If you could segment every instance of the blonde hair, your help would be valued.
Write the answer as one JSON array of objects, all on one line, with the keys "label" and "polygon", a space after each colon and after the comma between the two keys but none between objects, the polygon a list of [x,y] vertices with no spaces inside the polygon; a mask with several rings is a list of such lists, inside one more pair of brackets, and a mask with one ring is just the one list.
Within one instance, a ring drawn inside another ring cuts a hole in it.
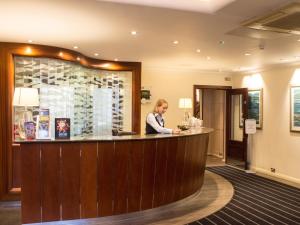
[{"label": "blonde hair", "polygon": [[157,113],[157,107],[159,107],[163,105],[163,104],[167,104],[168,106],[168,102],[164,99],[161,99],[157,100],[157,101],[154,107],[153,112],[153,113]]}]

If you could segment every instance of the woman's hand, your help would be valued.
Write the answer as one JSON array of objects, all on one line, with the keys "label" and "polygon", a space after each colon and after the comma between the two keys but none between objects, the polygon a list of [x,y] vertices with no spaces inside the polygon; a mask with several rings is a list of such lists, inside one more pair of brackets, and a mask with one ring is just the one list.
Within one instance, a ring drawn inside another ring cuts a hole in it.
[{"label": "woman's hand", "polygon": [[182,131],[180,129],[176,128],[174,130],[173,128],[172,134],[178,134]]}]

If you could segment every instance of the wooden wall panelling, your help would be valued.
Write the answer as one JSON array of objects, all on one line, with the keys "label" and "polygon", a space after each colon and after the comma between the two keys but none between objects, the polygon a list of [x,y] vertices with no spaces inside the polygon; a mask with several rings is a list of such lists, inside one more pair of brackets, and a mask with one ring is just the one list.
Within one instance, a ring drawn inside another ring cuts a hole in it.
[{"label": "wooden wall panelling", "polygon": [[186,143],[185,147],[186,151],[185,160],[185,164],[183,172],[184,173],[183,178],[184,176],[184,181],[185,183],[183,185],[182,196],[180,197],[187,197],[189,194],[190,189],[192,180],[192,163],[193,157],[192,152],[193,154],[192,143],[192,139],[193,138],[189,137],[186,139]]},{"label": "wooden wall panelling", "polygon": [[114,178],[114,172],[115,160],[114,162],[115,153],[114,142],[98,142],[98,216],[105,216],[112,215],[113,213],[114,190],[113,184]]},{"label": "wooden wall panelling", "polygon": [[186,146],[185,148],[187,138],[185,137],[180,137],[182,138],[178,138],[178,145],[176,159],[176,168],[175,175],[176,173],[175,188],[175,193],[174,200],[179,200],[183,194],[184,176],[185,159],[186,155]]},{"label": "wooden wall panelling", "polygon": [[98,211],[97,207],[98,201],[98,185],[97,181],[98,177],[98,161],[97,142],[88,142],[86,143],[81,143],[80,145],[81,151],[80,178],[81,194],[80,192],[81,200],[81,218],[90,218],[98,216]]},{"label": "wooden wall panelling", "polygon": [[128,190],[130,190],[128,194],[128,212],[132,212],[141,210],[141,200],[142,181],[144,157],[144,141],[133,141],[131,144],[130,154],[129,158],[128,175]]},{"label": "wooden wall panelling", "polygon": [[128,168],[129,154],[131,147],[131,141],[124,141],[120,142],[116,141],[115,144],[115,161],[114,165],[115,169],[114,180],[114,188],[115,186],[114,195],[114,202],[113,213],[114,215],[119,214],[126,213],[127,211],[127,199],[128,193],[127,195],[128,189]]},{"label": "wooden wall panelling", "polygon": [[80,145],[76,143],[65,143],[61,145],[61,176],[62,182],[61,180],[62,186],[61,193],[62,199],[61,197],[62,216],[61,214],[62,220],[79,219],[80,217]]},{"label": "wooden wall panelling", "polygon": [[157,147],[156,140],[145,140],[144,145],[144,160],[142,187],[142,203],[141,208],[142,210],[152,208],[153,204],[154,181],[155,171],[155,163],[156,153]]},{"label": "wooden wall panelling", "polygon": [[175,199],[176,178],[176,173],[177,161],[176,161],[178,149],[178,139],[176,138],[171,138],[169,139],[168,148],[168,162],[166,180],[166,188],[165,203],[170,203],[174,201]]},{"label": "wooden wall panelling", "polygon": [[41,181],[42,185],[41,190],[42,219],[43,222],[48,221],[60,220],[61,216],[60,212],[61,200],[61,189],[60,185],[61,181],[61,173],[60,150],[60,143],[48,143],[46,144],[41,144]]},{"label": "wooden wall panelling", "polygon": [[201,137],[199,136],[195,136],[191,137],[193,141],[193,148],[192,146],[193,152],[193,159],[192,163],[193,167],[192,174],[192,180],[193,182],[191,184],[191,192],[196,192],[199,188],[198,183],[199,185],[199,170],[201,170],[200,164],[199,164],[202,159],[202,157],[199,145],[201,141]]},{"label": "wooden wall panelling", "polygon": [[157,207],[164,204],[165,198],[166,192],[165,194],[166,187],[167,169],[169,161],[168,160],[168,145],[169,139],[158,139],[157,142],[157,146],[155,164],[155,168],[154,189],[154,194],[153,207]]},{"label": "wooden wall panelling", "polygon": [[20,145],[18,144],[13,144],[12,149],[13,162],[12,175],[13,173],[12,180],[12,188],[20,188],[21,186],[21,152]]},{"label": "wooden wall panelling", "polygon": [[[5,189],[7,180],[6,176],[7,166],[5,165],[7,161],[5,157],[6,150],[6,146],[5,146],[7,143],[5,138],[5,129],[6,125],[5,114],[6,102],[5,104],[6,94],[6,79],[4,65],[5,65],[3,61],[1,59],[0,62],[0,179],[3,183],[4,184],[0,185],[0,198],[3,199],[6,191]],[[3,44],[2,46],[0,42],[0,58],[4,60],[4,55]]]},{"label": "wooden wall panelling", "polygon": [[36,223],[41,222],[41,182],[40,171],[41,173],[40,166],[40,144],[23,144],[21,151],[22,162],[21,166],[22,168],[21,172],[23,177],[27,177],[25,178],[22,184],[22,188],[25,194],[22,195],[22,203],[21,207],[22,221],[24,223],[31,223],[35,222]]}]

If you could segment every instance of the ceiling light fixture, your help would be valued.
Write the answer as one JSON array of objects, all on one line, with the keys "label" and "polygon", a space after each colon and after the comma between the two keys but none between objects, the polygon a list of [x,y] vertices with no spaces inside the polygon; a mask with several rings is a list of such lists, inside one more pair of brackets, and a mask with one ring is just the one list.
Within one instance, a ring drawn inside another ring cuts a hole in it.
[{"label": "ceiling light fixture", "polygon": [[202,51],[199,49],[197,49],[196,52],[199,53]]},{"label": "ceiling light fixture", "polygon": [[285,62],[289,60],[285,58],[281,58],[280,61],[281,61]]},{"label": "ceiling light fixture", "polygon": [[225,41],[224,40],[220,40],[219,43],[221,45],[225,44]]},{"label": "ceiling light fixture", "polygon": [[177,45],[177,44],[180,42],[176,40],[172,42],[174,43],[173,44]]},{"label": "ceiling light fixture", "polygon": [[28,40],[28,43],[32,43],[33,41],[32,40]]},{"label": "ceiling light fixture", "polygon": [[133,36],[137,35],[137,31],[133,30],[132,32],[131,30],[131,35],[133,35]]},{"label": "ceiling light fixture", "polygon": [[98,56],[99,54],[98,53],[94,53],[94,56]]},{"label": "ceiling light fixture", "polygon": [[246,56],[250,56],[252,54],[248,53],[243,54]]},{"label": "ceiling light fixture", "polygon": [[28,54],[31,54],[32,53],[32,49],[29,47],[27,47],[25,51],[27,55]]},{"label": "ceiling light fixture", "polygon": [[118,61],[118,58],[115,58],[114,61]]},{"label": "ceiling light fixture", "polygon": [[75,58],[78,60],[76,61],[80,61],[81,60],[80,57]]},{"label": "ceiling light fixture", "polygon": [[208,59],[206,60],[211,60],[211,57],[209,56],[205,57]]},{"label": "ceiling light fixture", "polygon": [[77,49],[78,49],[78,46],[75,46],[72,48]]},{"label": "ceiling light fixture", "polygon": [[59,55],[61,58],[63,56],[63,52],[60,52]]}]

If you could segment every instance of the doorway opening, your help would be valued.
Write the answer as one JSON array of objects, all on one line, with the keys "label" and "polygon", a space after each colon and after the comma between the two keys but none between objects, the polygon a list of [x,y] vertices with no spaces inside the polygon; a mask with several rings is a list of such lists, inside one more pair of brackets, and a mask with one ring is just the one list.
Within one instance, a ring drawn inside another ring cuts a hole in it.
[{"label": "doorway opening", "polygon": [[215,130],[210,135],[210,139],[208,149],[208,157],[214,160],[214,165],[222,165],[222,162],[241,169],[247,169],[247,134],[245,133],[244,118],[247,118],[247,97],[248,99],[247,89],[234,89],[230,86],[218,86],[198,85],[194,85],[193,94],[194,92],[194,117],[203,120],[203,126],[212,128]]}]

